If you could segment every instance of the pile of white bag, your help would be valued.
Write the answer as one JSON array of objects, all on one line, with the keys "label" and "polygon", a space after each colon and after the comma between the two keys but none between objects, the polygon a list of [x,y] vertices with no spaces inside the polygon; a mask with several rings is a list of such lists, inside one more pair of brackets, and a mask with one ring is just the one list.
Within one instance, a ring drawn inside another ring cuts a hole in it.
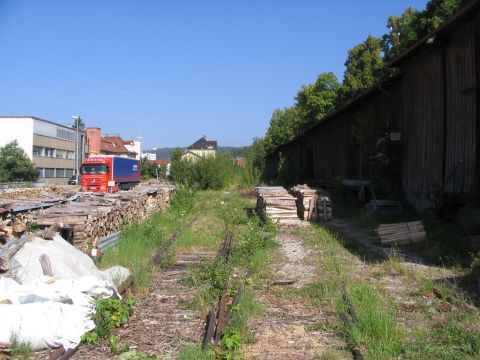
[{"label": "pile of white bag", "polygon": [[[8,277],[0,277],[0,344],[7,347],[13,339],[22,343],[29,343],[34,350],[63,346],[67,350],[79,344],[81,336],[96,327],[91,319],[95,299],[120,297],[114,284],[119,284],[129,276],[128,268],[116,267],[103,271],[99,271],[89,256],[78,250],[64,240],[59,235],[52,240],[35,238],[24,245],[11,260],[11,270]],[[54,277],[44,275],[39,259],[43,254],[48,255]]]}]

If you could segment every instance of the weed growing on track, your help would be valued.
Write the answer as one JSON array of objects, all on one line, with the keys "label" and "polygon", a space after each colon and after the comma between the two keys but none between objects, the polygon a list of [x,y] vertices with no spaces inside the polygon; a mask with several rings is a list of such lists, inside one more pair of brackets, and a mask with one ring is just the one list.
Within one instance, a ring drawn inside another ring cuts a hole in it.
[{"label": "weed growing on track", "polygon": [[215,357],[208,352],[210,351],[204,350],[195,345],[191,344],[184,344],[180,349],[178,356],[178,360],[215,360]]},{"label": "weed growing on track", "polygon": [[170,208],[162,213],[156,213],[150,216],[144,221],[129,225],[121,234],[117,247],[107,251],[102,259],[100,266],[105,267],[116,265],[126,266],[132,272],[134,288],[138,291],[145,292],[150,283],[151,265],[149,261],[154,252],[173,234],[180,231],[184,226],[187,221],[188,215],[191,212],[194,205],[195,191],[182,187],[178,187],[173,197]]},{"label": "weed growing on track", "polygon": [[31,345],[28,343],[22,342],[18,340],[16,336],[11,336],[10,343],[10,349],[9,354],[11,358],[12,359],[16,359],[18,360],[25,359],[29,358],[34,355],[34,352]]},{"label": "weed growing on track", "polygon": [[360,283],[358,284],[350,284],[346,290],[351,306],[354,311],[354,317],[348,310],[350,304],[346,303],[344,295],[339,303],[339,313],[347,317],[349,321],[344,330],[347,341],[354,348],[362,349],[367,359],[395,359],[400,355],[403,347],[403,335],[400,330],[396,325],[396,315],[394,309],[374,290],[368,285]]},{"label": "weed growing on track", "polygon": [[[244,284],[244,276],[248,271],[249,277],[248,284],[254,284],[267,267],[270,251],[277,245],[274,239],[275,228],[272,224],[263,222],[249,209],[253,209],[252,204],[240,197],[237,191],[229,191],[226,195],[219,192],[203,192],[199,195],[204,198],[203,203],[208,203],[211,209],[203,214],[210,214],[208,222],[213,220],[222,225],[221,231],[217,230],[209,234],[222,234],[222,238],[229,231],[234,233],[235,237],[232,245],[230,258],[228,262],[221,258],[211,259],[192,269],[190,276],[184,280],[190,285],[201,289],[188,307],[198,310],[201,317],[205,316],[209,309],[219,298],[225,287],[229,296],[234,296],[241,287],[243,289],[237,303],[232,309],[232,318],[223,336],[219,347],[210,347],[210,354],[217,359],[239,359],[239,349],[243,343],[250,340],[252,336],[248,333],[247,324],[249,318],[259,314],[261,310],[259,304],[255,299],[254,292]],[[202,353],[202,349],[190,346],[187,350],[182,350],[180,354],[193,354],[197,351]],[[215,240],[216,248],[220,245],[218,236]],[[179,359],[190,359],[185,355],[181,355]]]},{"label": "weed growing on track", "polygon": [[82,336],[82,341],[86,343],[94,343],[100,339],[105,339],[110,337],[113,329],[117,328],[125,324],[132,313],[135,302],[134,298],[128,298],[124,299],[98,299],[95,303],[95,313],[93,314],[92,319],[95,323],[95,329],[87,333]]}]

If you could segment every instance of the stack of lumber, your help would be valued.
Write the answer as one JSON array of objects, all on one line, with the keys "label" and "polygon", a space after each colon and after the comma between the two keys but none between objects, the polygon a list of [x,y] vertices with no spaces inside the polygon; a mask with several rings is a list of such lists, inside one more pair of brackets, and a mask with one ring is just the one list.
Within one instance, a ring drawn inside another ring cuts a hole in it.
[{"label": "stack of lumber", "polygon": [[271,219],[272,221],[285,226],[298,226],[303,224],[298,217],[297,212],[296,199],[292,195],[288,193],[286,189],[282,187],[256,187],[257,195],[257,212],[262,216]]},{"label": "stack of lumber", "polygon": [[325,221],[333,219],[331,196],[327,191],[320,189],[310,187],[306,185],[298,185],[291,188],[292,192],[297,199],[296,206],[297,204],[298,215],[301,220],[319,220],[321,219]]},{"label": "stack of lumber", "polygon": [[382,224],[375,230],[382,244],[387,245],[399,245],[420,242],[425,240],[426,236],[426,232],[423,225],[422,221],[416,221],[412,222],[399,223],[387,224]]}]

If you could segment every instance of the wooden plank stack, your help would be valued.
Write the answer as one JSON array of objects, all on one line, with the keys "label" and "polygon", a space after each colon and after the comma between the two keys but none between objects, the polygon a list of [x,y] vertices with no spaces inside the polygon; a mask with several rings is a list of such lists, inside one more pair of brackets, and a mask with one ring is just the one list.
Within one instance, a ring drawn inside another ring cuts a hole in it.
[{"label": "wooden plank stack", "polygon": [[333,215],[331,197],[330,193],[324,190],[310,187],[306,185],[298,185],[291,188],[291,190],[297,199],[296,206],[297,204],[298,215],[300,219],[309,221],[316,220],[321,220],[325,221],[333,219]]},{"label": "wooden plank stack", "polygon": [[286,189],[282,187],[256,187],[257,197],[257,212],[262,216],[271,219],[272,221],[285,226],[298,226],[302,225],[302,221],[298,217],[297,212],[296,199],[292,195],[288,193]]},{"label": "wooden plank stack", "polygon": [[399,223],[387,224],[382,224],[375,230],[380,240],[383,245],[400,245],[414,243],[424,241],[426,238],[426,232],[423,225],[422,221],[416,221],[412,222]]}]

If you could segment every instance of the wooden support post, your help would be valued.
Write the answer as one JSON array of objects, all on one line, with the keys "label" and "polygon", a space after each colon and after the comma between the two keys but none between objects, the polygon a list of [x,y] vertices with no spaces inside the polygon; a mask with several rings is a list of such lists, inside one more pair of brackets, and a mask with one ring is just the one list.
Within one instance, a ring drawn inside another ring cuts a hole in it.
[{"label": "wooden support post", "polygon": [[50,260],[46,254],[42,254],[39,258],[39,259],[44,275],[52,277],[54,276],[53,273]]}]

